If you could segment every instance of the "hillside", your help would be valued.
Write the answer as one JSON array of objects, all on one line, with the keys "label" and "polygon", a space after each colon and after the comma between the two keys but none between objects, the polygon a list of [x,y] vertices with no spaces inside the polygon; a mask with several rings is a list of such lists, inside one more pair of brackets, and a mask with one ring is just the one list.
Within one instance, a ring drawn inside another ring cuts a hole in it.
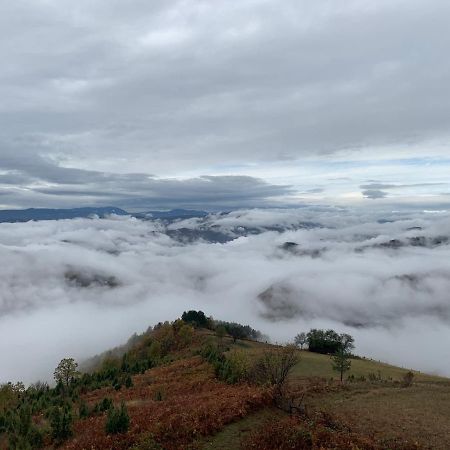
[{"label": "hillside", "polygon": [[[26,391],[21,386],[3,386],[0,391],[0,448],[129,449],[288,449],[408,449],[431,448],[442,449],[450,447],[450,380],[415,372],[412,385],[403,388],[403,380],[406,370],[367,359],[353,359],[345,383],[341,384],[332,370],[330,356],[278,346],[246,339],[239,325],[209,321],[202,324],[179,320],[172,323],[159,324],[141,335],[136,335],[125,346],[91,360],[89,372],[60,381],[54,389],[42,384],[29,387]],[[271,382],[271,367],[290,358],[293,365],[279,392],[277,382]],[[247,333],[256,332],[247,326]],[[261,361],[270,362],[263,367]],[[125,414],[120,416],[121,406]]]}]

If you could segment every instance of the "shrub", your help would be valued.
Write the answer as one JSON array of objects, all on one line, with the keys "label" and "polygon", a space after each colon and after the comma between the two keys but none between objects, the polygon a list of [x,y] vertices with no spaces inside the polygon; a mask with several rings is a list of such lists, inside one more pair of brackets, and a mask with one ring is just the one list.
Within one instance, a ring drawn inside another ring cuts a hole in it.
[{"label": "shrub", "polygon": [[58,443],[62,442],[69,438],[72,434],[72,416],[69,404],[68,406],[66,403],[63,407],[54,407],[50,415],[50,421],[52,432],[52,438]]},{"label": "shrub", "polygon": [[89,415],[89,409],[86,403],[87,402],[82,401],[79,406],[79,417],[80,419],[87,418]]},{"label": "shrub", "polygon": [[261,358],[256,363],[253,368],[251,377],[253,381],[259,384],[268,384],[276,387],[276,394],[280,395],[284,384],[292,368],[299,362],[298,351],[296,347],[289,344],[288,346],[272,350],[265,351]]},{"label": "shrub", "polygon": [[163,401],[164,397],[164,395],[162,391],[161,390],[157,390],[154,394],[154,400],[157,401]]},{"label": "shrub", "polygon": [[111,399],[105,397],[96,405],[94,411],[97,412],[104,412],[109,410],[113,407],[113,403]]},{"label": "shrub", "polygon": [[183,348],[188,346],[192,343],[194,332],[194,328],[190,325],[186,324],[181,327],[178,332],[178,337],[179,343],[182,349]]},{"label": "shrub", "polygon": [[213,365],[215,372],[217,378],[230,384],[236,383],[248,378],[249,376],[249,362],[244,352],[234,351],[225,357],[225,354],[219,350],[219,348],[216,343],[209,342],[202,347],[200,354],[204,359]]},{"label": "shrub", "polygon": [[16,411],[8,410],[1,420],[1,432],[8,432],[9,449],[22,449],[41,448],[43,445],[43,432],[41,431],[33,424],[32,419],[31,406],[27,403],[23,403]]},{"label": "shrub", "polygon": [[108,412],[108,414],[105,428],[107,434],[111,434],[124,433],[128,431],[130,423],[130,419],[125,405],[122,401],[120,408],[111,408]]},{"label": "shrub", "polygon": [[131,376],[128,375],[125,380],[125,386],[127,389],[132,387],[133,386],[133,382]]},{"label": "shrub", "polygon": [[413,382],[414,377],[414,373],[411,371],[409,371],[403,376],[402,381],[402,387],[404,387],[406,388],[411,386]]}]

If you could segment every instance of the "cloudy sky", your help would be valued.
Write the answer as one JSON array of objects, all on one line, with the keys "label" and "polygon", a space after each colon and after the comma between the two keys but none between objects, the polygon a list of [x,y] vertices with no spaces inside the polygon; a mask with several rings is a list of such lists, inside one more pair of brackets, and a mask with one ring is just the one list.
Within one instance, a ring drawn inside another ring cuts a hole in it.
[{"label": "cloudy sky", "polygon": [[244,0],[237,2],[222,0],[94,0],[20,0],[0,3],[0,208],[114,205],[133,210],[179,206],[210,208],[312,204],[412,205],[443,210],[450,204],[449,172],[450,62],[448,56],[450,3],[446,0],[347,0],[343,3],[330,0]]}]

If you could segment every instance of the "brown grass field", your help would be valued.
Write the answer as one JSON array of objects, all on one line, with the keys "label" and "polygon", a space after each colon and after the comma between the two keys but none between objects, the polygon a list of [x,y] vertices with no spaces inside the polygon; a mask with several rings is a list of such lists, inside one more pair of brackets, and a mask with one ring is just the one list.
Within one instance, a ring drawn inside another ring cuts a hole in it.
[{"label": "brown grass field", "polygon": [[[415,372],[412,385],[403,388],[402,379],[409,370],[365,358],[352,359],[351,367],[343,384],[338,381],[338,374],[333,371],[330,356],[298,350],[299,361],[291,371],[282,397],[275,397],[273,388],[257,384],[250,376],[245,378],[248,382],[229,384],[218,379],[213,366],[198,354],[205,344],[215,341],[221,349],[227,348],[228,362],[234,357],[251,368],[254,362],[265,352],[280,348],[269,344],[239,339],[235,344],[229,336],[220,341],[212,331],[201,329],[194,331],[188,345],[174,347],[162,364],[132,376],[132,383],[114,388],[112,383],[106,387],[81,389],[73,413],[73,435],[58,448],[70,450],[276,450],[397,450],[450,449],[450,379]],[[107,413],[97,407],[105,399],[110,399],[116,407],[125,404],[130,418],[130,427],[126,433],[106,434]],[[39,413],[32,418],[41,429],[49,429],[49,416]],[[77,409],[83,402],[90,412],[80,418]],[[8,449],[7,437],[4,433],[0,435],[0,448]],[[44,448],[55,448],[51,436],[46,434]],[[293,400],[299,407],[293,411],[282,402]],[[146,351],[147,340],[142,340],[135,351]]]},{"label": "brown grass field", "polygon": [[[400,387],[400,381],[408,370],[380,362],[364,358],[352,360],[352,366],[347,375],[367,378],[364,382],[346,382],[343,387],[336,381],[337,375],[332,368],[330,356],[300,351],[300,361],[290,375],[290,385],[302,392],[307,391],[303,401],[309,412],[318,411],[328,412],[355,431],[381,441],[390,441],[396,439],[402,439],[417,443],[428,449],[450,449],[450,379],[414,371],[414,384],[408,388]],[[227,427],[204,447],[210,449],[225,449],[227,440],[233,446],[266,417],[275,412],[266,410]],[[246,350],[252,355],[257,355],[266,348],[266,344],[245,341],[238,343],[238,347]],[[367,379],[370,373],[379,379],[371,382]]]}]

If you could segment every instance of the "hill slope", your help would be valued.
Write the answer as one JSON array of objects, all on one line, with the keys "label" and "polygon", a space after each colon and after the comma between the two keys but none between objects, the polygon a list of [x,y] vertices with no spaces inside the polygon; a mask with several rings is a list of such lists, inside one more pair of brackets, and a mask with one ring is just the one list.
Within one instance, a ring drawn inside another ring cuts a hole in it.
[{"label": "hill slope", "polygon": [[[216,325],[209,323],[203,328],[194,328],[188,323],[178,320],[172,323],[161,324],[134,338],[126,346],[90,361],[96,364],[89,372],[51,389],[43,385],[32,386],[25,391],[19,386],[3,386],[0,390],[0,448],[30,448],[107,449],[281,449],[285,448],[314,449],[391,449],[450,448],[450,380],[415,372],[412,386],[405,388],[401,383],[406,370],[366,359],[353,359],[346,383],[340,384],[331,369],[330,357],[229,336],[212,330]],[[269,378],[261,379],[261,361],[272,363],[289,354],[299,358],[282,387],[281,396]],[[119,411],[121,403],[126,413],[126,427],[112,432],[106,427]]]}]

